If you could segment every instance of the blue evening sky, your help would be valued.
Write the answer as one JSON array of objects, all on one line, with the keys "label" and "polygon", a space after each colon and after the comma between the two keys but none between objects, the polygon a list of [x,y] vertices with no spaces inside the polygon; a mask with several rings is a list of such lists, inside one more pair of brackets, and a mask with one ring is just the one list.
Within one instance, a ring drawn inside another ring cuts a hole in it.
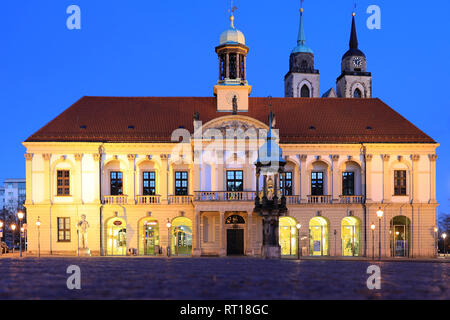
[{"label": "blue evening sky", "polygon": [[[17,0],[4,2],[0,11],[0,104],[2,108],[2,137],[0,145],[3,154],[0,160],[0,179],[25,176],[24,148],[20,143],[84,95],[124,96],[212,96],[218,73],[217,58],[213,48],[218,44],[220,33],[229,26],[228,13],[230,0],[150,0],[107,0]],[[438,200],[441,204],[440,211],[450,213],[450,159],[449,134],[450,116],[449,83],[450,67],[449,56],[450,48],[448,20],[450,13],[450,2],[442,0],[434,2],[371,0],[357,2],[357,24],[360,47],[368,57],[368,69],[373,75],[373,93],[441,144],[438,150]],[[248,78],[253,87],[252,96],[283,96],[283,78],[288,69],[289,54],[296,43],[299,20],[299,0],[234,0],[237,8],[235,25],[245,34],[250,51],[248,58]],[[321,94],[333,86],[340,71],[340,61],[348,46],[353,0],[305,0],[305,24],[307,43],[315,52],[316,66],[321,71]],[[382,12],[382,30],[369,30],[366,26],[366,8],[372,4],[380,5]],[[69,31],[66,26],[66,9],[72,3],[81,7],[82,29]]]}]

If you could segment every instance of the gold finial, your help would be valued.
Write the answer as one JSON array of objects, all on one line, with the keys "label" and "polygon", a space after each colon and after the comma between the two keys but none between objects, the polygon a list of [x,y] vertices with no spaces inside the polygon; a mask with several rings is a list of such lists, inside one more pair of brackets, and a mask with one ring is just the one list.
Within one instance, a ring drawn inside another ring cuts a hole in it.
[{"label": "gold finial", "polygon": [[303,8],[303,4],[304,0],[301,0],[301,5],[300,12],[303,13],[304,9]]},{"label": "gold finial", "polygon": [[231,28],[234,29],[235,28],[234,25],[234,18],[233,14],[231,14],[230,19],[231,24]]},{"label": "gold finial", "polygon": [[352,16],[355,17],[356,13],[354,12],[353,11]]}]

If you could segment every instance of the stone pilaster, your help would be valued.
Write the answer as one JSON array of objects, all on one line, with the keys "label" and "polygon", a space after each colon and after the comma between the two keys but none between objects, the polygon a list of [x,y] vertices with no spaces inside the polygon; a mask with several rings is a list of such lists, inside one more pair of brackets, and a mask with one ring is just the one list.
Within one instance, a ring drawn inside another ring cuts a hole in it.
[{"label": "stone pilaster", "polygon": [[429,155],[430,165],[430,198],[429,203],[433,203],[432,204],[436,203],[436,165],[437,155],[435,154],[431,154]]},{"label": "stone pilaster", "polygon": [[419,199],[419,177],[418,171],[419,173],[419,168],[418,163],[420,159],[420,155],[416,154],[412,154],[414,155],[411,155],[412,165],[412,178],[411,199],[413,203],[417,203],[420,202]]},{"label": "stone pilaster", "polygon": [[96,154],[91,155],[93,156],[94,164],[94,191],[95,189],[94,198],[94,203],[100,203],[100,176],[100,161],[101,155],[96,153]]},{"label": "stone pilaster", "polygon": [[366,202],[372,202],[372,163],[373,155],[371,154],[366,154],[365,158],[366,162],[366,169],[365,167],[366,175],[366,182],[365,180],[366,186]]},{"label": "stone pilaster", "polygon": [[74,194],[74,199],[75,203],[82,203],[82,162],[83,154],[75,154],[74,156],[76,161],[75,168],[75,177],[73,187]]},{"label": "stone pilaster", "polygon": [[224,210],[220,211],[220,242],[219,255],[222,256],[226,256],[226,248],[225,231],[225,227]]},{"label": "stone pilaster", "polygon": [[50,204],[51,194],[51,179],[50,164],[51,154],[45,153],[46,154],[42,154],[42,155],[44,162],[44,199],[43,203],[46,204]]},{"label": "stone pilaster", "polygon": [[331,177],[332,191],[332,199],[333,203],[339,203],[340,201],[340,189],[339,184],[340,180],[338,164],[339,159],[339,155],[331,155],[332,163]]},{"label": "stone pilaster", "polygon": [[127,157],[129,163],[128,164],[128,173],[127,186],[128,192],[127,190],[128,199],[128,203],[130,204],[134,204],[136,200],[136,188],[135,190],[136,182],[136,168],[135,164],[136,154],[128,154]]},{"label": "stone pilaster", "polygon": [[160,178],[161,184],[161,203],[163,204],[167,204],[168,202],[169,191],[168,189],[169,187],[168,182],[169,184],[168,177],[169,173],[168,168],[168,164],[169,158],[167,154],[160,154],[161,164],[161,174]]},{"label": "stone pilaster", "polygon": [[382,155],[383,163],[383,203],[387,203],[390,202],[392,193],[391,190],[391,180],[389,166],[390,155],[388,154],[384,154]]},{"label": "stone pilaster", "polygon": [[247,217],[247,239],[246,254],[247,256],[251,256],[254,254],[253,249],[252,235],[253,225],[253,212],[249,211]]},{"label": "stone pilaster", "polygon": [[193,256],[197,257],[201,256],[200,239],[200,211],[196,209],[195,211],[194,226],[194,232],[195,230],[194,239],[194,245]]},{"label": "stone pilaster", "polygon": [[33,154],[31,153],[27,153],[25,154],[26,164],[26,200],[25,205],[29,205],[33,204],[32,191],[32,164]]},{"label": "stone pilaster", "polygon": [[300,192],[301,202],[303,203],[307,203],[307,196],[309,191],[308,184],[307,170],[306,165],[307,155],[303,154],[302,155],[298,155],[300,162]]}]

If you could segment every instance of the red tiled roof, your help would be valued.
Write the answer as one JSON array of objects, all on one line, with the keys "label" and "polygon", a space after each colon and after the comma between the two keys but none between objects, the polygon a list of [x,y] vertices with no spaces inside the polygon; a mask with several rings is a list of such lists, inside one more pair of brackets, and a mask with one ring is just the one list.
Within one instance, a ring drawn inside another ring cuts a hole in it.
[{"label": "red tiled roof", "polygon": [[[26,140],[30,142],[169,142],[173,130],[182,127],[193,132],[193,114],[197,111],[204,124],[212,119],[232,113],[216,112],[216,97],[84,97]],[[301,98],[272,98],[271,102],[273,111],[276,115],[276,128],[280,130],[281,143],[434,143],[436,142],[379,99]],[[268,98],[249,98],[249,112],[239,113],[267,123],[268,115]],[[135,129],[128,129],[131,125]]]}]

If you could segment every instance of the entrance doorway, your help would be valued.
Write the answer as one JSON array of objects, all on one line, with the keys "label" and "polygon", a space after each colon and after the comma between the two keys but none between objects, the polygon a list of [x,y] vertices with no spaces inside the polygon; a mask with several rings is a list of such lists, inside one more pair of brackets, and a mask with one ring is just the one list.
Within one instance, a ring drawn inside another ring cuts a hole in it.
[{"label": "entrance doorway", "polygon": [[111,256],[122,255],[126,255],[127,246],[126,243],[126,224],[124,220],[119,218],[114,218],[107,221],[107,239],[106,248],[107,246],[106,254]]},{"label": "entrance doorway", "polygon": [[405,257],[409,256],[410,248],[410,221],[407,217],[403,216],[395,216],[391,221],[390,233],[391,241],[391,255],[395,257]]},{"label": "entrance doorway", "polygon": [[183,217],[178,217],[172,221],[171,251],[173,255],[192,255],[192,223],[190,219]]},{"label": "entrance doorway", "polygon": [[242,229],[227,229],[227,255],[244,255],[244,230]]},{"label": "entrance doorway", "polygon": [[139,250],[139,255],[157,255],[159,252],[159,225],[157,220],[150,218],[145,219],[141,220],[139,228],[140,239]]}]

